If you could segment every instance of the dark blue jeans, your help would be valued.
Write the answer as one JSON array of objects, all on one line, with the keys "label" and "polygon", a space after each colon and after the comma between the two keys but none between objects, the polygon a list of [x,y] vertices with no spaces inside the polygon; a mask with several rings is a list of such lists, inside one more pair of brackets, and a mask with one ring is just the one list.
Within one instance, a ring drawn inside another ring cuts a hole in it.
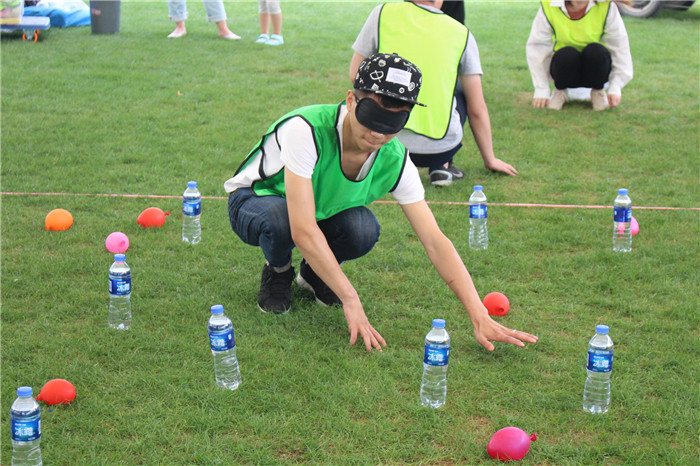
[{"label": "dark blue jeans", "polygon": [[[266,259],[272,266],[283,267],[291,261],[294,245],[291,234],[286,199],[275,196],[256,196],[249,188],[240,188],[230,194],[228,204],[230,222],[233,230],[246,244],[260,247]],[[369,252],[379,239],[380,226],[374,214],[367,207],[354,207],[341,212],[327,219],[317,222],[338,262],[359,258]]]}]

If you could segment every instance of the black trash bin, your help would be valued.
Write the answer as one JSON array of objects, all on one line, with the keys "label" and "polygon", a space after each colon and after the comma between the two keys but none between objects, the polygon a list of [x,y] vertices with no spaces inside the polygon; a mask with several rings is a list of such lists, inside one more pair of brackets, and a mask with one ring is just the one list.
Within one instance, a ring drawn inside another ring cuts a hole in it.
[{"label": "black trash bin", "polygon": [[111,34],[118,33],[120,28],[120,8],[121,0],[90,0],[91,24],[92,34]]}]

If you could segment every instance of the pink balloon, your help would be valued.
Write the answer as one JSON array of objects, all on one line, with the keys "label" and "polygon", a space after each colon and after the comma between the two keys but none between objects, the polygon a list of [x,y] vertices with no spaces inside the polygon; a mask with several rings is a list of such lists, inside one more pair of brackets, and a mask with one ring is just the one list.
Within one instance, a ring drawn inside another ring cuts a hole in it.
[{"label": "pink balloon", "polygon": [[630,226],[632,236],[634,236],[638,234],[639,232],[639,224],[637,220],[633,217],[631,217],[631,221]]},{"label": "pink balloon", "polygon": [[523,458],[529,450],[531,442],[537,439],[536,433],[530,436],[522,430],[516,427],[505,427],[496,432],[489,441],[487,448],[487,452],[491,457],[505,462],[513,460],[519,460]]},{"label": "pink balloon", "polygon": [[128,237],[124,233],[118,232],[112,232],[106,239],[105,243],[107,250],[113,253],[122,253],[126,252],[129,246],[129,241]]}]

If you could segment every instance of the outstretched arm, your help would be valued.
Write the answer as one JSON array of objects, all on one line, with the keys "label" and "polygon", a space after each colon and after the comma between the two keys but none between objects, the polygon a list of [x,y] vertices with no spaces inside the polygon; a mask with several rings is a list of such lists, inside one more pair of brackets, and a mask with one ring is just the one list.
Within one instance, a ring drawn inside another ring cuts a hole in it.
[{"label": "outstretched arm", "polygon": [[367,318],[357,292],[343,272],[316,221],[315,214],[315,204],[311,180],[297,175],[289,170],[285,170],[285,186],[291,231],[293,240],[296,246],[313,270],[339,298],[343,304],[343,309],[348,325],[351,346],[355,344],[358,336],[362,337],[367,351],[375,348],[381,351],[381,346],[386,346],[386,342],[379,333],[372,327]]},{"label": "outstretched arm", "polygon": [[503,342],[523,347],[525,342],[534,344],[539,339],[535,336],[524,332],[510,329],[494,321],[488,314],[487,309],[483,306],[469,273],[450,240],[441,232],[433,215],[425,200],[412,204],[402,205],[402,209],[426,251],[431,261],[441,277],[448,285],[458,298],[467,312],[473,325],[476,341],[489,351],[495,350],[492,341]]}]

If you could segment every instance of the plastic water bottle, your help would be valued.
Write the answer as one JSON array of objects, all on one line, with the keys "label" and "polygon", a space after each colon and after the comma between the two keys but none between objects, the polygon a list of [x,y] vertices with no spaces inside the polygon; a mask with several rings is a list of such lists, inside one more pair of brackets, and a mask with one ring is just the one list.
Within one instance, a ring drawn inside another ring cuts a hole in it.
[{"label": "plastic water bottle", "polygon": [[585,411],[596,414],[601,414],[607,412],[609,408],[611,396],[611,392],[610,377],[612,369],[613,355],[613,341],[608,335],[609,327],[605,325],[596,325],[596,335],[589,341],[588,348],[587,371],[587,378],[584,389],[583,402],[583,407]]},{"label": "plastic water bottle", "polygon": [[424,369],[422,380],[420,395],[421,404],[427,407],[438,408],[444,405],[446,398],[446,387],[447,389],[446,376],[449,361],[450,343],[450,338],[445,328],[445,320],[441,319],[434,319],[432,323],[432,328],[425,338]]},{"label": "plastic water bottle", "polygon": [[201,226],[200,222],[201,210],[201,195],[197,188],[197,183],[194,181],[189,181],[186,189],[183,194],[183,218],[182,241],[192,244],[198,244],[201,240]]},{"label": "plastic water bottle", "polygon": [[132,320],[130,296],[131,292],[131,271],[125,260],[125,254],[114,254],[114,261],[109,270],[109,295],[110,299],[109,304],[108,323],[109,327],[121,330],[129,329]]},{"label": "plastic water bottle", "polygon": [[632,207],[631,200],[628,194],[628,190],[624,188],[618,189],[618,194],[614,201],[614,218],[613,241],[613,251],[622,252],[630,252],[632,248],[632,238],[631,229]]},{"label": "plastic water bottle", "polygon": [[208,328],[211,350],[213,355],[216,381],[220,387],[234,390],[241,384],[241,375],[236,353],[236,348],[232,322],[224,313],[224,307],[221,305],[215,305],[211,307],[211,316],[208,323]]},{"label": "plastic water bottle", "polygon": [[487,211],[487,199],[484,193],[482,185],[476,185],[469,199],[469,217],[470,221],[469,240],[469,245],[472,249],[479,250],[486,250],[488,246]]},{"label": "plastic water bottle", "polygon": [[42,465],[42,459],[40,447],[41,435],[41,409],[39,404],[34,400],[32,387],[22,386],[17,389],[17,398],[12,405],[10,410],[11,422],[11,440],[13,449],[12,460],[12,465]]}]

